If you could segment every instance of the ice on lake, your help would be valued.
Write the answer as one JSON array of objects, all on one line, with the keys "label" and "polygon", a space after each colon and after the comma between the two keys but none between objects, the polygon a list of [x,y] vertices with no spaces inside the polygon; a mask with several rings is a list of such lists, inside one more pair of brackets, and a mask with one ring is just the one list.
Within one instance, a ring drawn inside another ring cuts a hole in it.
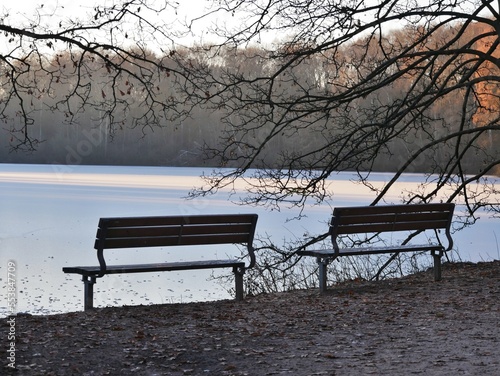
[{"label": "ice on lake", "polygon": [[[78,311],[83,307],[83,284],[77,275],[63,274],[62,266],[97,265],[93,245],[99,217],[234,213],[258,213],[257,235],[270,235],[278,244],[282,238],[300,237],[304,232],[323,233],[334,206],[359,205],[369,204],[373,196],[367,189],[353,183],[349,174],[339,174],[332,183],[335,187],[334,201],[329,204],[307,208],[307,218],[297,221],[287,221],[296,214],[291,210],[273,211],[235,204],[227,192],[221,192],[211,197],[188,200],[184,198],[192,188],[201,184],[202,169],[191,168],[34,165],[0,164],[1,207],[0,212],[0,290],[5,301],[0,306],[0,317],[7,313],[8,264],[14,262],[17,300],[16,311],[36,314]],[[95,287],[95,306],[126,305],[213,300],[233,298],[213,277],[212,271],[192,271],[114,275],[99,279]],[[454,235],[455,246],[463,261],[480,261],[500,258],[498,220],[485,216],[478,224]],[[215,246],[206,251],[198,249],[175,249],[111,251],[106,258],[111,263],[136,263],[195,259],[239,255],[239,250],[233,246]],[[398,189],[403,190],[405,186],[419,184],[419,175],[410,175]],[[391,175],[373,174],[374,181],[383,184]],[[230,274],[230,269],[215,272]]]}]

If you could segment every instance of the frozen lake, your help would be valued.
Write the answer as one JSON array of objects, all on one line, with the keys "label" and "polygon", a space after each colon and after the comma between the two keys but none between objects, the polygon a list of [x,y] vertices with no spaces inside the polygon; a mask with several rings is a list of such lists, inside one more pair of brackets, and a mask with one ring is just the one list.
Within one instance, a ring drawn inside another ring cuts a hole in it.
[{"label": "frozen lake", "polygon": [[[93,245],[98,219],[102,217],[171,215],[217,213],[258,213],[257,235],[270,235],[280,245],[283,238],[291,238],[304,232],[323,233],[331,213],[331,207],[327,205],[307,208],[307,218],[300,221],[286,221],[296,213],[288,210],[272,211],[233,204],[227,193],[221,192],[209,198],[187,200],[183,198],[194,187],[200,185],[202,169],[190,168],[31,165],[0,164],[0,291],[4,300],[0,305],[0,318],[7,314],[8,270],[9,262],[15,263],[15,278],[17,286],[17,312],[27,312],[35,314],[64,312],[81,310],[83,305],[83,284],[77,275],[66,275],[61,270],[63,266],[97,265]],[[218,282],[210,280],[212,271],[193,271],[135,274],[107,276],[97,281],[94,301],[97,306],[199,301],[232,298]],[[500,258],[499,243],[500,234],[498,220],[484,216],[478,224],[454,235],[456,251],[462,260],[477,262]],[[336,192],[331,206],[368,205],[373,197],[369,191],[350,181],[350,174],[338,174],[333,182]],[[188,254],[194,254],[193,258],[214,256],[194,250],[184,253],[165,250],[145,250],[141,252],[131,251],[120,256],[119,263],[125,262],[174,261],[178,259],[189,259]],[[394,191],[394,203],[403,189],[419,183],[419,175],[409,175]],[[234,246],[223,246],[209,251],[218,257],[240,253]],[[382,184],[390,175],[373,174],[372,178]],[[110,252],[108,258],[112,264],[116,255]]]}]

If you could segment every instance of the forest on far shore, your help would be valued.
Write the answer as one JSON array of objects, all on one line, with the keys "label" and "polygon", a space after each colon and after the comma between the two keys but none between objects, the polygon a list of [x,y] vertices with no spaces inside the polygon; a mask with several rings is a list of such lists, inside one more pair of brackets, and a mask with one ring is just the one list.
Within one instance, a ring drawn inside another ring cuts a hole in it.
[{"label": "forest on far shore", "polygon": [[[14,108],[4,110],[0,131],[0,162],[9,163],[180,166],[238,167],[231,165],[223,166],[223,162],[207,158],[203,151],[204,145],[215,146],[223,137],[227,123],[232,121],[226,112],[202,106],[186,109],[190,115],[177,122],[166,122],[161,126],[138,126],[127,119],[133,119],[134,108],[130,103],[140,106],[142,93],[134,88],[128,81],[109,80],[107,67],[96,59],[85,61],[86,68],[93,71],[93,79],[105,83],[99,91],[91,95],[109,99],[110,93],[120,93],[114,104],[119,108],[122,97],[127,99],[127,106],[123,108],[123,120],[111,126],[101,108],[87,108],[74,114],[58,107],[58,92],[65,92],[74,84],[75,72],[72,62],[75,58],[66,52],[57,52],[45,59],[62,73],[55,82],[53,76],[44,76],[42,71],[32,73],[38,88],[44,87],[43,80],[47,80],[46,89],[30,92],[28,97],[22,97],[32,111],[28,114],[34,121],[28,128],[31,138],[36,140],[34,150],[24,150],[14,147],[21,119]],[[437,136],[453,132],[461,121],[458,109],[463,104],[460,96],[447,96],[434,102],[425,113],[426,126],[402,138],[394,139],[369,167],[373,171],[397,171],[409,156],[423,146],[428,132]],[[305,128],[290,135],[283,133],[282,137],[276,137],[269,143],[262,159],[256,162],[255,168],[273,168],[273,163],[281,154],[293,151],[309,150],[323,135]],[[256,51],[260,47],[248,47],[221,53],[211,64],[212,68],[220,67],[221,73],[231,68],[250,77],[258,77],[270,68],[247,56],[266,55],[266,50]],[[409,76],[390,87],[386,87],[356,101],[359,110],[403,99],[412,86],[413,78]],[[499,135],[491,132],[476,140],[478,153],[468,155],[463,160],[463,167],[470,172],[481,171],[484,167],[483,151],[488,154],[499,154]],[[468,127],[479,127],[499,110],[498,99],[491,103],[485,87],[480,103],[470,103],[471,122]],[[424,153],[408,168],[406,172],[422,172],[433,171],[436,163],[447,161],[454,150],[454,144],[440,148],[430,159]],[[327,69],[320,58],[303,61],[300,81],[316,89],[324,86],[322,70]],[[157,56],[158,60],[165,62],[165,71],[158,74],[158,84],[156,89],[165,102],[176,96],[173,85],[169,85],[168,56]],[[345,53],[354,65],[357,54],[362,55],[371,51],[356,51],[356,45],[346,46]],[[204,58],[197,55],[197,48],[174,51],[191,59]],[[348,70],[337,73],[338,85],[353,79]],[[405,33],[395,30],[391,38],[404,44]],[[254,143],[258,143],[265,130],[265,126],[255,133]],[[3,82],[0,88],[0,100],[5,96],[7,83]],[[339,126],[332,123],[331,133]],[[113,81],[114,88],[106,87]],[[285,86],[288,81],[284,80],[280,83]],[[498,170],[490,174],[500,174]]]}]

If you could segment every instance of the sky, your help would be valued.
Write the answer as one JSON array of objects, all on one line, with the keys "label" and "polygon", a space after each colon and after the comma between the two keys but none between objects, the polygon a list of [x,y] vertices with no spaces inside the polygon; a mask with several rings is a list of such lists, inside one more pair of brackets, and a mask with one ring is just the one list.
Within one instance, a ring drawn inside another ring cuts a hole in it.
[{"label": "sky", "polygon": [[[42,20],[41,24],[53,23],[55,32],[59,27],[61,20],[75,20],[78,16],[83,20],[91,19],[95,13],[94,8],[96,4],[100,5],[118,3],[124,0],[25,0],[7,3],[4,1],[0,3],[0,23],[4,22],[1,17],[5,14],[9,14],[6,24],[19,27],[29,25],[30,20],[37,19],[40,15]],[[209,30],[216,22],[219,26],[238,27],[242,24],[241,18],[224,11],[214,12],[214,5],[219,2],[212,0],[166,0],[172,3],[178,3],[177,13],[173,10],[162,12],[157,24],[167,26],[169,33],[188,20],[197,19],[191,30],[191,34],[180,39],[176,35],[175,42],[185,46],[199,45],[220,42]],[[259,45],[275,43],[277,38],[283,38],[285,35],[277,35],[273,32],[260,35]],[[0,52],[5,51],[11,52],[13,45],[8,43],[8,39],[0,34]],[[146,45],[153,50],[158,50],[153,46],[157,42],[162,49],[164,41],[155,40]],[[158,6],[164,0],[142,0],[148,1]],[[150,14],[146,15],[143,8],[141,15],[148,19],[155,19]],[[145,40],[142,38],[134,38],[129,34],[129,40]],[[134,33],[134,27],[129,27],[129,33]],[[201,16],[205,16],[202,20],[198,20]],[[209,12],[210,16],[206,17]]]},{"label": "sky", "polygon": [[[67,15],[73,16],[77,14],[83,15],[87,11],[91,12],[95,4],[101,5],[110,4],[117,1],[103,0],[73,0],[69,1],[65,0],[22,0],[24,1],[9,2],[7,6],[4,2],[0,7],[0,10],[8,10],[13,15],[17,14],[21,19],[25,16],[29,16],[35,14],[37,9],[41,9],[48,16],[54,9],[58,8],[58,14],[61,10]],[[178,0],[179,6],[179,15],[195,14],[202,13],[204,6],[210,2],[206,0]]]},{"label": "sky", "polygon": [[[116,1],[110,0],[74,0],[70,1],[62,0],[24,0],[0,5],[0,16],[6,13],[10,14],[7,23],[13,26],[19,26],[25,24],[41,15],[43,19],[43,23],[54,21],[55,28],[61,19],[61,15],[65,19],[75,19],[75,15],[83,19],[89,18],[84,15],[95,15],[93,9],[95,5],[111,4]],[[177,14],[173,10],[161,13],[161,23],[172,25],[179,24],[184,20],[198,17],[207,13],[207,6],[212,2],[207,0],[173,0],[169,2],[179,2]],[[207,22],[197,22],[193,30],[196,35],[196,40],[194,37],[186,38],[186,43],[199,42],[203,41],[204,35],[211,21]],[[15,19],[20,24],[13,25],[11,19]],[[212,19],[220,21],[221,15],[220,14]],[[160,1],[152,3],[162,3]],[[145,14],[143,9],[141,14]]]}]

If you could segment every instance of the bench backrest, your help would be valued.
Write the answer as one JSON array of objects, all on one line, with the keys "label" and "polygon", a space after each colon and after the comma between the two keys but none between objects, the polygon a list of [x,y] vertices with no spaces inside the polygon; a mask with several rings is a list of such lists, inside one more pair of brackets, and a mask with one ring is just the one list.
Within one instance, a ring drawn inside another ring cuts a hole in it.
[{"label": "bench backrest", "polygon": [[100,218],[94,247],[98,252],[98,258],[101,265],[105,264],[103,257],[103,249],[109,249],[172,246],[223,244],[246,244],[250,261],[248,268],[255,266],[255,256],[253,246],[253,240],[258,216],[254,214],[233,214],[221,215],[212,215],[159,216],[149,217],[132,217]]},{"label": "bench backrest", "polygon": [[338,235],[403,231],[417,231],[446,229],[446,234],[449,244],[448,249],[451,249],[453,244],[450,232],[450,228],[453,216],[454,207],[454,203],[444,203],[440,204],[419,204],[397,205],[370,206],[360,207],[335,207],[330,227],[330,232],[332,239],[332,244],[338,248],[336,240]]}]

